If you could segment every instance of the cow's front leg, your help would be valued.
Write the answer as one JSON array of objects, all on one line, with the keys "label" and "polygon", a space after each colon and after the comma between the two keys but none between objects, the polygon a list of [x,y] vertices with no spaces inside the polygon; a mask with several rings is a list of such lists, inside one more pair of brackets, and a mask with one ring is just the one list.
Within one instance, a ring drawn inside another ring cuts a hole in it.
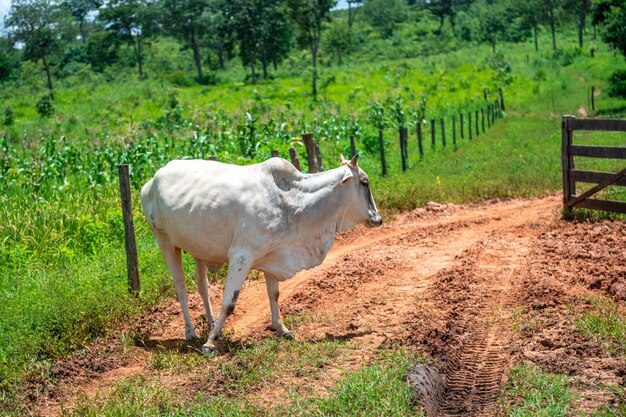
[{"label": "cow's front leg", "polygon": [[210,356],[216,348],[216,342],[221,332],[226,320],[234,311],[240,292],[251,266],[250,256],[246,254],[239,253],[229,257],[229,267],[220,314],[213,328],[210,333],[207,341],[203,346],[203,352]]},{"label": "cow's front leg", "polygon": [[279,335],[287,339],[293,339],[294,337],[292,333],[285,327],[280,311],[278,302],[279,296],[279,281],[277,280],[271,275],[266,272],[264,273],[269,300],[269,301],[272,318],[272,325]]}]

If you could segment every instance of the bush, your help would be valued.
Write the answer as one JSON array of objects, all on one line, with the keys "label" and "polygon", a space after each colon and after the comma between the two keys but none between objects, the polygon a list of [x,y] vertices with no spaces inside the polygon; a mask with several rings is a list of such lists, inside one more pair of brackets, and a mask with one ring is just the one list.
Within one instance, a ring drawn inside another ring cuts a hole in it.
[{"label": "bush", "polygon": [[613,73],[609,79],[609,86],[607,92],[610,97],[626,97],[626,70],[618,70]]},{"label": "bush", "polygon": [[52,99],[49,95],[42,96],[36,105],[37,111],[41,116],[45,117],[49,117],[53,115],[55,111],[54,106]]},{"label": "bush", "polygon": [[4,125],[8,126],[13,124],[15,115],[13,108],[9,105],[6,106],[4,113]]}]

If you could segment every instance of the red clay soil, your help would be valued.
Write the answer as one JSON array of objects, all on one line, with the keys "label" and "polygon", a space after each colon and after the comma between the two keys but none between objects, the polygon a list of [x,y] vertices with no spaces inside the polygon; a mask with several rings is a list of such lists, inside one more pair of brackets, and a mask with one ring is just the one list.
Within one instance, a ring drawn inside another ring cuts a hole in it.
[{"label": "red clay soil", "polygon": [[[560,220],[558,196],[497,201],[465,206],[434,204],[400,215],[377,229],[357,228],[339,237],[322,266],[302,273],[280,285],[282,313],[299,319],[295,331],[299,340],[346,340],[353,348],[341,369],[355,369],[375,356],[378,349],[386,346],[405,347],[427,356],[430,364],[417,368],[409,376],[427,415],[497,415],[503,413],[499,400],[510,367],[521,362],[532,362],[545,371],[570,375],[578,395],[575,406],[585,413],[610,400],[602,385],[624,385],[626,362],[623,355],[611,355],[599,344],[578,334],[572,320],[573,311],[588,309],[591,295],[602,295],[613,298],[623,310],[626,293],[626,225],[622,222],[573,223]],[[63,405],[69,408],[80,391],[90,396],[131,375],[154,373],[147,365],[150,356],[157,347],[190,351],[182,342],[184,327],[178,304],[174,299],[170,305],[154,308],[132,330],[137,345],[132,354],[125,354],[119,335],[83,354],[58,364],[57,384],[38,387],[31,399],[38,414],[57,415]],[[222,350],[227,351],[229,342],[242,344],[273,336],[265,285],[262,279],[246,282],[236,310],[225,326],[228,340]],[[258,388],[255,400],[267,401],[268,396],[280,396],[280,385]],[[210,389],[205,383],[195,387],[187,380],[171,381],[169,385],[191,392]],[[202,306],[197,294],[192,295],[190,305],[193,317],[201,324]],[[218,305],[222,289],[215,285],[211,289],[214,306]],[[342,373],[329,371],[328,379],[336,380]]]}]

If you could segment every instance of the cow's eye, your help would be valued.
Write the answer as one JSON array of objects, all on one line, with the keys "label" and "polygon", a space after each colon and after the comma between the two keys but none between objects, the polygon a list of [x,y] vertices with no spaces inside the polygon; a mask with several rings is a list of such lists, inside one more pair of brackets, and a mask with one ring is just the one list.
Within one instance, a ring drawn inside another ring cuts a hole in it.
[{"label": "cow's eye", "polygon": [[365,178],[361,180],[361,184],[364,186],[368,187],[369,185],[369,180],[366,178]]}]

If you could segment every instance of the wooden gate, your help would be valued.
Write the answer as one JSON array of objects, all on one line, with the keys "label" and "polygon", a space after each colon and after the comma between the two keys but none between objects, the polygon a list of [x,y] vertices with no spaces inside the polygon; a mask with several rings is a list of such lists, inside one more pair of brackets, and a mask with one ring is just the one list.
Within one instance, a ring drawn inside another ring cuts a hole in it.
[{"label": "wooden gate", "polygon": [[[611,185],[626,186],[626,168],[616,172],[607,172],[584,170],[576,170],[574,162],[574,156],[599,158],[626,159],[626,147],[614,146],[586,146],[573,144],[573,132],[577,130],[626,132],[626,120],[588,119],[577,119],[572,116],[564,116],[562,120],[562,157],[563,197],[564,209],[568,211],[576,207],[615,212],[626,213],[626,202],[591,198],[592,195]],[[595,186],[579,195],[576,192],[576,182],[594,183]]]}]

